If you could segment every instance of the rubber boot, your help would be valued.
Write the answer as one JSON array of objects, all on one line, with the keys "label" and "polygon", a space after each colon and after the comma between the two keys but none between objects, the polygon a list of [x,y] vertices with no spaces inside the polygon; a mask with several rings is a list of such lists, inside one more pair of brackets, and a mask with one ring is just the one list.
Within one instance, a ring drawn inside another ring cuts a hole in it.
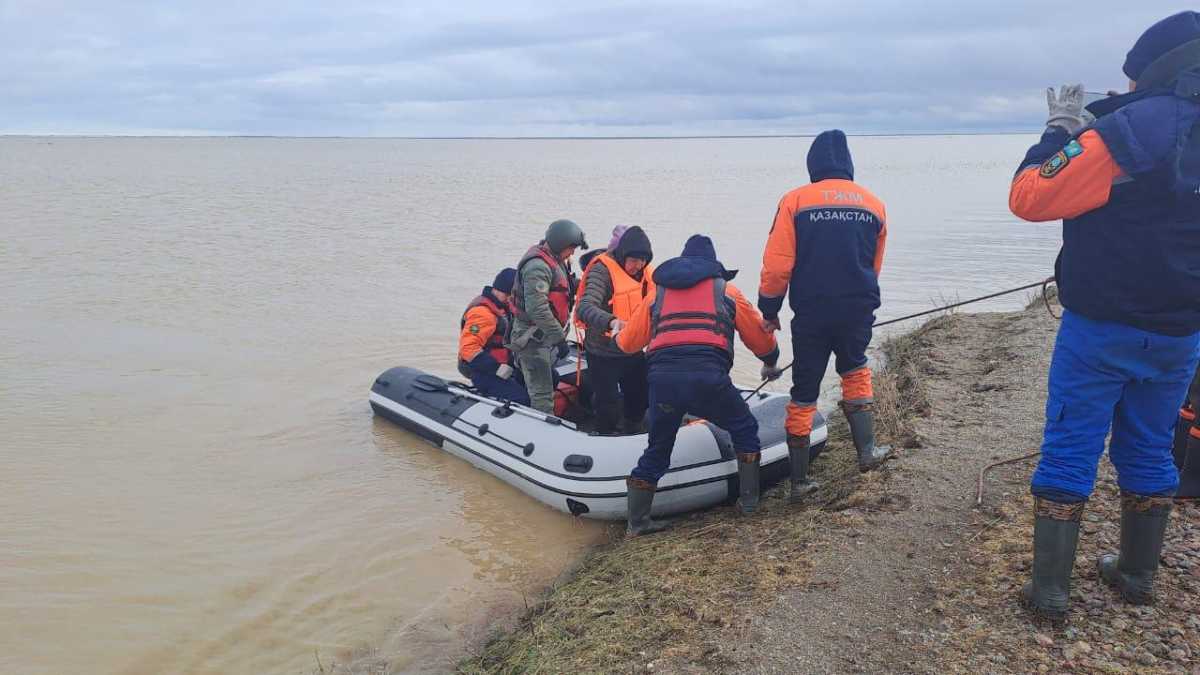
[{"label": "rubber boot", "polygon": [[1118,589],[1127,602],[1139,605],[1150,604],[1154,602],[1153,583],[1159,564],[1166,526],[1172,506],[1172,499],[1168,497],[1139,495],[1122,491],[1121,541],[1119,555],[1110,554],[1102,555],[1099,560],[1099,573],[1106,583]]},{"label": "rubber boot", "polygon": [[794,503],[802,503],[806,496],[816,491],[819,486],[816,482],[809,480],[808,473],[811,453],[810,436],[797,436],[788,434],[787,441],[791,468],[789,502]]},{"label": "rubber boot", "polygon": [[889,457],[891,450],[889,446],[875,446],[873,415],[869,404],[848,404],[843,402],[841,406],[850,429],[854,444],[857,450],[858,462],[860,472],[867,472],[879,466]]},{"label": "rubber boot", "polygon": [[1024,586],[1021,592],[1022,603],[1028,610],[1041,617],[1060,622],[1065,620],[1068,606],[1071,576],[1076,554],[1081,519],[1086,502],[1065,504],[1035,497],[1035,517],[1033,542],[1034,556],[1031,581]]},{"label": "rubber boot", "polygon": [[654,484],[630,476],[627,480],[627,507],[628,515],[627,536],[633,537],[661,531],[669,527],[668,523],[651,519],[650,514],[656,488]]},{"label": "rubber boot", "polygon": [[1185,457],[1179,472],[1180,476],[1179,486],[1175,496],[1175,500],[1192,502],[1200,499],[1200,428],[1190,427],[1186,446]]},{"label": "rubber boot", "polygon": [[738,510],[744,515],[750,515],[757,510],[760,499],[760,466],[761,452],[745,453],[736,453],[738,468],[740,494],[737,503]]}]

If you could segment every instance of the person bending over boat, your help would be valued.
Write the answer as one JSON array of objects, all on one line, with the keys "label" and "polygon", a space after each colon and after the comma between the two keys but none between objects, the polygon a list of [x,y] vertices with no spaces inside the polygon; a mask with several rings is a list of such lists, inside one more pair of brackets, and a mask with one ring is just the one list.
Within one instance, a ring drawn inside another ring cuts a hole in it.
[{"label": "person bending over boat", "polygon": [[506,268],[496,275],[492,285],[484,287],[480,295],[470,302],[460,321],[459,356],[458,371],[470,379],[475,388],[485,396],[529,405],[530,400],[520,373],[513,366],[512,354],[505,344],[510,318],[509,296],[516,277],[516,269]]},{"label": "person bending over boat", "polygon": [[875,311],[880,305],[879,278],[887,236],[886,210],[882,201],[854,181],[854,168],[844,132],[832,129],[817,136],[808,152],[807,163],[811,183],[787,193],[780,201],[764,252],[757,307],[763,312],[768,330],[780,329],[779,315],[785,296],[790,295],[793,359],[791,396],[785,421],[791,468],[790,500],[797,503],[818,487],[808,477],[811,431],[822,380],[832,352],[842,386],[842,407],[856,448],[860,472],[873,469],[888,458],[889,448],[875,445],[872,410],[873,386],[866,350],[872,338]]},{"label": "person bending over boat", "polygon": [[565,357],[569,351],[566,332],[574,299],[575,282],[570,261],[578,247],[588,247],[583,231],[575,222],[563,219],[552,222],[542,241],[528,250],[518,263],[512,301],[514,319],[509,346],[513,350],[527,386],[532,407],[548,415],[553,415],[555,382],[553,366],[556,361]]},{"label": "person bending over boat", "polygon": [[650,240],[640,227],[634,226],[623,230],[609,249],[592,257],[583,271],[576,301],[576,325],[583,339],[593,397],[593,410],[596,419],[595,432],[608,435],[617,431],[622,406],[624,414],[620,429],[626,433],[636,433],[641,430],[647,407],[647,367],[645,355],[641,352],[627,354],[617,347],[612,336],[631,319],[634,311],[646,298],[654,295],[653,268],[649,264],[653,257]]},{"label": "person bending over boat", "polygon": [[763,328],[761,315],[729,281],[737,274],[719,263],[711,239],[697,234],[688,239],[680,256],[664,262],[652,275],[657,288],[653,301],[643,302],[616,337],[616,345],[627,354],[646,349],[649,375],[649,443],[627,480],[628,506],[628,534],[635,536],[665,529],[666,524],[649,518],[657,483],[667,471],[678,430],[685,414],[701,417],[729,432],[737,458],[740,489],[739,509],[748,515],[758,507],[760,448],[757,421],[730,378],[734,355],[734,332],[764,364],[763,371],[777,373],[779,350],[774,335]]},{"label": "person bending over boat", "polygon": [[1030,221],[1063,220],[1063,242],[1055,271],[1064,313],[1050,364],[1042,456],[1030,482],[1035,504],[1032,581],[1021,589],[1021,602],[1034,613],[1058,621],[1066,617],[1081,518],[1094,484],[1110,428],[1109,457],[1118,474],[1122,510],[1119,554],[1100,557],[1099,576],[1133,604],[1150,603],[1165,532],[1179,478],[1172,456],[1172,430],[1200,354],[1200,13],[1185,10],[1149,27],[1128,53],[1123,69],[1130,79],[1130,93],[1097,101],[1086,108],[1095,121],[1085,122],[1082,84],[1048,91],[1049,115],[1046,131],[1021,162],[1010,189],[1009,204],[1013,214]]}]

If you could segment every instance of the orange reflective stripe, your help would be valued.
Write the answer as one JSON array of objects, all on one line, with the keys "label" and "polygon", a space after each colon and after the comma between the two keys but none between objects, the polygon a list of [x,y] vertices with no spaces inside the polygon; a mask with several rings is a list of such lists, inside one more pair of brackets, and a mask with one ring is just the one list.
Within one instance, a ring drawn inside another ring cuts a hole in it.
[{"label": "orange reflective stripe", "polygon": [[842,385],[842,399],[847,402],[862,403],[873,401],[873,386],[871,370],[866,366],[841,375]]},{"label": "orange reflective stripe", "polygon": [[813,422],[816,410],[816,405],[801,405],[790,401],[786,407],[786,413],[785,428],[788,435],[797,436],[807,436],[811,434]]},{"label": "orange reflective stripe", "polygon": [[1188,407],[1180,408],[1180,417],[1186,421],[1191,422],[1196,419],[1196,413],[1192,409]]},{"label": "orange reflective stripe", "polygon": [[1112,157],[1102,138],[1095,130],[1088,130],[1077,139],[1081,152],[1070,157],[1066,149],[1048,161],[1057,161],[1061,168],[1047,169],[1048,164],[1028,167],[1017,175],[1010,188],[1009,205],[1013,214],[1025,220],[1037,222],[1073,218],[1100,207],[1108,202],[1114,180],[1122,175],[1120,167]]}]

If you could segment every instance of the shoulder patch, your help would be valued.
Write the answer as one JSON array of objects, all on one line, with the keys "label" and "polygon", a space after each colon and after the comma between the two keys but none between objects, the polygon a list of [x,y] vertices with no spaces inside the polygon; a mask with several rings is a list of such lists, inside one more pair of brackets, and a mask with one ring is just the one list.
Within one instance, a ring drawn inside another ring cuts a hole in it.
[{"label": "shoulder patch", "polygon": [[1065,150],[1057,153],[1045,161],[1041,166],[1039,170],[1039,175],[1043,178],[1052,178],[1062,171],[1070,163],[1070,159]]},{"label": "shoulder patch", "polygon": [[1063,149],[1068,158],[1073,158],[1081,155],[1084,151],[1083,147],[1077,140],[1073,140]]},{"label": "shoulder patch", "polygon": [[472,324],[469,328],[469,332],[474,335],[479,334],[480,330],[480,326],[477,324]]},{"label": "shoulder patch", "polygon": [[542,293],[544,294],[549,292],[549,286],[546,282],[542,281],[538,281],[535,285],[535,289],[538,293]]}]

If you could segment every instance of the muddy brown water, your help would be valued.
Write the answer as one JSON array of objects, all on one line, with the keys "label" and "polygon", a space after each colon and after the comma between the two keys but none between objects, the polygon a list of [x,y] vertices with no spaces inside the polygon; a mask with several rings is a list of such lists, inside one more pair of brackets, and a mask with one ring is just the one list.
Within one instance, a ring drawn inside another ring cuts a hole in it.
[{"label": "muddy brown water", "polygon": [[[451,375],[461,308],[498,269],[514,262],[551,219],[571,216],[600,245],[616,223],[643,225],[660,260],[675,254],[692,232],[707,232],[753,298],[762,248],[780,194],[803,181],[807,139],[483,141],[47,138],[0,138],[0,626],[0,673],[304,673],[335,660],[380,658],[399,670],[443,670],[492,620],[516,609],[607,533],[603,524],[573,521],[371,414],[365,396],[374,375],[399,363]],[[852,138],[858,175],[888,203],[891,230],[880,319],[1047,277],[1060,236],[1057,226],[1022,224],[1006,213],[1007,184],[1032,136]],[[735,379],[752,385],[758,369],[743,351]],[[1017,296],[988,304],[1011,309],[1025,300]]]}]

